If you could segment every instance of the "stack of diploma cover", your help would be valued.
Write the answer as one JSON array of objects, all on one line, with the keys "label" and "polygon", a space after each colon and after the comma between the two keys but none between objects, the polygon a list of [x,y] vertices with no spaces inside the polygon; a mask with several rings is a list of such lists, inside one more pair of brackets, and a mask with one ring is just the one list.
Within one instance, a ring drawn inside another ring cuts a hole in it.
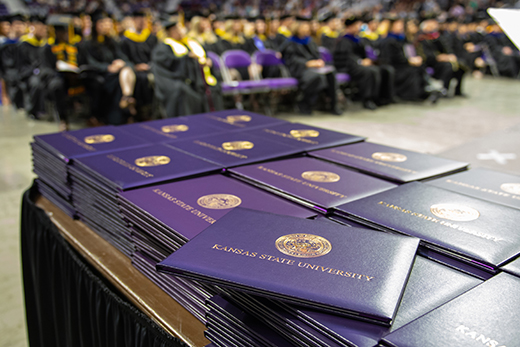
[{"label": "stack of diploma cover", "polygon": [[33,170],[40,177],[37,181],[40,192],[47,198],[70,216],[74,218],[75,212],[71,199],[71,190],[68,173],[68,166],[74,159],[113,150],[146,145],[146,141],[126,133],[118,128],[111,126],[102,127],[35,136],[32,144]]},{"label": "stack of diploma cover", "polygon": [[176,180],[220,170],[220,167],[162,144],[154,144],[132,149],[107,152],[97,155],[93,155],[76,159],[70,170],[72,184],[73,202],[78,212],[79,218],[124,253],[130,256],[134,252],[129,231],[120,213],[118,203],[118,195],[123,191],[161,182]]},{"label": "stack of diploma cover", "polygon": [[156,266],[159,271],[267,298],[390,327],[395,317],[413,265],[419,241],[415,238],[378,232],[373,230],[351,228],[327,222],[308,220],[239,208],[235,208]]},{"label": "stack of diploma cover", "polygon": [[238,206],[303,218],[315,217],[315,213],[310,210],[220,174],[208,176],[121,192],[120,205],[123,216],[130,224],[132,239],[136,249],[132,261],[136,267],[199,318],[203,321],[205,310],[204,301],[209,297],[208,290],[192,281],[158,273],[154,266],[176,250]]}]

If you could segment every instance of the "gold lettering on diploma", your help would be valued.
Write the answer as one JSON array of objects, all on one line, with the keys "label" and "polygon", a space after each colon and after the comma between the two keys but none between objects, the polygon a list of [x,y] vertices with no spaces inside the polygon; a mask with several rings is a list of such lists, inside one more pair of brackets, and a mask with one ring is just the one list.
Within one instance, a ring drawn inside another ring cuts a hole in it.
[{"label": "gold lettering on diploma", "polygon": [[86,150],[93,152],[97,150],[93,147],[85,143],[74,136],[66,132],[62,132],[61,135],[68,139],[70,141]]},{"label": "gold lettering on diploma", "polygon": [[170,163],[170,158],[166,156],[146,156],[148,157],[144,157],[136,159],[135,162],[136,165],[142,167],[152,167],[164,165]]},{"label": "gold lettering on diploma", "polygon": [[500,188],[505,192],[517,195],[520,195],[520,183],[505,183],[500,186]]},{"label": "gold lettering on diploma", "polygon": [[228,116],[226,117],[226,121],[231,124],[234,124],[238,122],[250,122],[252,118],[250,117],[252,116],[244,115],[231,115],[233,116]]},{"label": "gold lettering on diploma", "polygon": [[158,188],[157,188],[152,191],[156,194],[167,200],[176,206],[188,212],[210,224],[216,223],[216,219],[199,210],[185,202]]},{"label": "gold lettering on diploma", "polygon": [[230,150],[227,150],[223,148],[198,140],[194,140],[193,143],[225,154],[228,155],[241,159],[246,159],[249,157],[248,156],[238,153],[236,153]]},{"label": "gold lettering on diploma", "polygon": [[234,195],[228,194],[210,194],[212,195],[207,195],[200,197],[196,202],[202,207],[210,209],[230,209],[238,206],[243,202],[240,198]]},{"label": "gold lettering on diploma", "polygon": [[110,134],[101,134],[97,135],[94,135],[88,136],[84,138],[84,142],[88,144],[94,144],[107,143],[111,142],[115,140],[114,136]]},{"label": "gold lettering on diploma", "polygon": [[171,133],[180,132],[184,132],[189,130],[189,128],[187,125],[181,124],[177,124],[173,125],[166,125],[161,127],[161,131],[165,133]]},{"label": "gold lettering on diploma", "polygon": [[329,267],[303,262],[297,262],[294,260],[272,255],[264,254],[247,250],[237,247],[227,246],[218,244],[214,244],[211,249],[237,255],[249,257],[290,266],[297,265],[298,268],[309,270],[312,270],[323,273],[340,276],[357,280],[363,280],[367,282],[373,281],[375,277],[357,273],[352,271],[341,270]]},{"label": "gold lettering on diploma", "polygon": [[403,162],[407,160],[407,158],[405,155],[397,153],[385,152],[376,152],[372,154],[372,158],[376,160],[379,160],[387,162]]},{"label": "gold lettering on diploma", "polygon": [[255,146],[252,142],[248,141],[233,141],[231,142],[226,142],[222,143],[222,148],[229,151],[238,150],[246,150],[251,149]]},{"label": "gold lettering on diploma", "polygon": [[339,150],[335,149],[331,149],[331,152],[334,153],[351,158],[373,164],[381,166],[399,171],[411,173],[417,173],[417,171],[405,168],[404,168],[381,161],[353,154]]},{"label": "gold lettering on diploma", "polygon": [[146,178],[150,178],[155,176],[154,175],[140,168],[129,163],[123,159],[116,156],[112,154],[106,156],[108,157],[106,158],[110,159],[120,165],[129,169],[130,170],[135,172],[141,175]]},{"label": "gold lettering on diploma", "polygon": [[320,236],[309,234],[288,234],[290,235],[285,235],[278,238],[275,243],[276,247],[281,253],[300,258],[310,258],[319,257],[327,254],[331,251],[332,247],[331,243],[326,239]]},{"label": "gold lettering on diploma", "polygon": [[340,180],[340,176],[337,174],[332,172],[322,171],[307,171],[302,173],[302,178],[310,180],[310,181],[319,182],[325,183],[336,182]]},{"label": "gold lettering on diploma", "polygon": [[441,218],[450,220],[455,221],[463,221],[463,222],[476,220],[481,215],[477,210],[470,207],[460,205],[450,204],[437,204],[431,206],[430,211],[436,216]]},{"label": "gold lettering on diploma", "polygon": [[308,129],[304,130],[292,130],[290,131],[290,135],[297,138],[304,137],[317,137],[320,135],[319,131],[312,129]]},{"label": "gold lettering on diploma", "polygon": [[[314,140],[312,140],[304,136],[296,136],[300,130],[296,130],[292,130],[289,134],[274,130],[265,128],[262,130],[267,133],[286,138],[290,139],[309,144],[319,144],[319,142]],[[314,135],[315,134],[318,133],[318,137],[320,133],[314,130],[308,130],[309,131],[315,131]],[[302,130],[301,129],[302,132],[307,130]],[[293,135],[293,131],[294,133],[296,135]]]},{"label": "gold lettering on diploma", "polygon": [[[257,169],[267,172],[271,174],[288,180],[295,183],[301,184],[305,186],[333,196],[341,198],[345,198],[346,196],[342,194],[309,182],[301,179],[290,176],[266,167],[259,165]],[[330,174],[337,175],[332,173]]]},{"label": "gold lettering on diploma", "polygon": [[[399,212],[430,222],[442,225],[453,229],[459,231],[484,239],[493,241],[495,242],[502,241],[502,239],[491,235],[486,234],[480,231],[473,230],[465,226],[458,224],[435,218],[428,215],[412,211],[408,209],[392,204],[382,201],[380,201],[376,204],[393,210]],[[443,218],[443,217],[437,216]]]}]

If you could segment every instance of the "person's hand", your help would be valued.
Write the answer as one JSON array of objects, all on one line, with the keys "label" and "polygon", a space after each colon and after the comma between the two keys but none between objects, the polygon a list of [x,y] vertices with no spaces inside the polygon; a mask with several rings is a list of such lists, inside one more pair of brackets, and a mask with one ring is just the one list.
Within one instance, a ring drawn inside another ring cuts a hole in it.
[{"label": "person's hand", "polygon": [[371,61],[369,58],[364,58],[366,59],[362,59],[361,64],[363,66],[369,66],[373,65],[372,59]]},{"label": "person's hand", "polygon": [[213,64],[212,60],[208,58],[206,58],[205,65],[211,68]]},{"label": "person's hand", "polygon": [[410,65],[415,66],[421,66],[423,62],[423,60],[421,56],[414,56],[416,57],[412,57],[408,60]]},{"label": "person's hand", "polygon": [[457,55],[451,54],[448,55],[449,62],[457,62],[458,60],[456,56]]},{"label": "person's hand", "polygon": [[278,59],[282,59],[282,54],[280,52],[276,52],[275,54]]},{"label": "person's hand", "polygon": [[126,64],[123,60],[120,59],[116,59],[108,66],[107,70],[111,73],[116,73],[120,71]]},{"label": "person's hand", "polygon": [[443,62],[449,62],[450,60],[450,55],[446,54],[440,54],[438,55],[437,55],[436,59],[438,60],[436,61]]},{"label": "person's hand", "polygon": [[134,67],[136,71],[148,71],[150,70],[150,66],[149,65],[145,63],[141,63],[141,64],[134,65],[136,66]]},{"label": "person's hand", "polygon": [[321,67],[319,62],[321,61],[319,60],[309,60],[308,62],[307,60],[306,66],[309,68],[317,68]]},{"label": "person's hand", "polygon": [[512,51],[511,47],[505,46],[502,49],[502,53],[505,55],[509,56],[513,55],[513,49]]},{"label": "person's hand", "polygon": [[188,54],[189,57],[194,59],[198,59],[198,58],[191,50]]}]

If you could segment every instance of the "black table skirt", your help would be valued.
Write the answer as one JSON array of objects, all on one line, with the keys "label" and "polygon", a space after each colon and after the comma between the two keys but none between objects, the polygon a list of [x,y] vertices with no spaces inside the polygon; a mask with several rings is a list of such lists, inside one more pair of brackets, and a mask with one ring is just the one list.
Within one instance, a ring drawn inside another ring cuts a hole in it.
[{"label": "black table skirt", "polygon": [[34,202],[38,192],[34,185],[23,194],[22,205],[21,230],[21,251],[28,339],[31,346],[68,347],[105,347],[124,346],[155,347],[186,346],[182,341],[166,332],[127,300],[73,249],[63,237],[43,210],[36,206]]}]

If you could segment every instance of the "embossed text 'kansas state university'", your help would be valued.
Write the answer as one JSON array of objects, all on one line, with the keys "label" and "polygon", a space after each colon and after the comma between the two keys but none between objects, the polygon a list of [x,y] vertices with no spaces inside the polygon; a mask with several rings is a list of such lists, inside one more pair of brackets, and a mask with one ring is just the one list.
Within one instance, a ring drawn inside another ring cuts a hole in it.
[{"label": "embossed text 'kansas state university'", "polygon": [[269,255],[233,247],[226,246],[215,244],[212,249],[243,256],[250,257],[291,266],[295,265],[300,268],[344,277],[358,280],[369,281],[373,281],[375,277],[349,271],[341,270],[325,266],[317,265],[276,256]]},{"label": "embossed text 'kansas state university'", "polygon": [[506,347],[505,345],[501,345],[499,342],[476,331],[468,327],[463,325],[459,325],[456,329],[457,332],[461,333],[466,337],[482,343],[482,346],[489,347]]}]

